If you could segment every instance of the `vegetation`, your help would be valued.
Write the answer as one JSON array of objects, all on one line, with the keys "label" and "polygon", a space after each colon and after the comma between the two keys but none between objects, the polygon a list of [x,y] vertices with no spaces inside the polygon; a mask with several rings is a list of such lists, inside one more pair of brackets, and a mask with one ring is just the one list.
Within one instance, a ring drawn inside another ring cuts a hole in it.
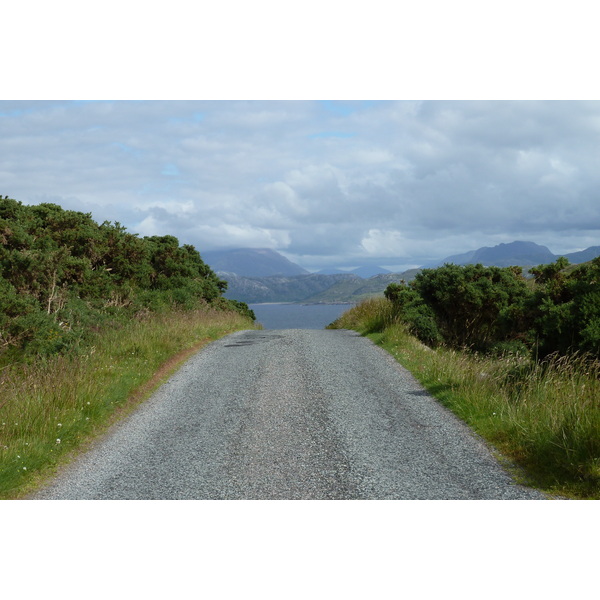
[{"label": "vegetation", "polygon": [[535,279],[527,282],[516,268],[486,268],[480,265],[461,267],[447,265],[435,270],[425,270],[408,285],[391,284],[386,290],[386,297],[368,300],[348,311],[329,327],[355,329],[380,344],[409,369],[430,392],[492,444],[519,469],[518,474],[522,481],[551,493],[574,498],[600,498],[600,287],[600,259],[571,269],[564,258],[555,263],[531,269]]},{"label": "vegetation", "polygon": [[117,223],[96,224],[88,214],[65,210],[54,204],[27,206],[5,197],[0,202],[0,498],[20,497],[72,451],[106,427],[118,412],[125,410],[147,395],[186,355],[211,340],[236,330],[253,327],[254,315],[246,304],[222,297],[227,285],[208,268],[192,245],[179,246],[177,238],[170,236],[139,238]]},{"label": "vegetation", "polygon": [[179,246],[177,238],[170,236],[139,237],[126,231],[119,223],[96,224],[89,214],[66,210],[54,204],[31,206],[6,198],[0,201],[0,365],[74,350],[90,341],[98,331],[146,314],[181,308],[189,310],[205,305],[236,311],[254,319],[246,304],[222,298],[227,285],[202,260],[199,254],[192,245]]},{"label": "vegetation", "polygon": [[562,257],[552,264],[532,268],[533,281],[526,280],[520,267],[485,267],[480,264],[461,267],[449,263],[440,268],[423,270],[408,285],[390,284],[384,293],[394,306],[396,315],[421,341],[433,345],[443,344],[448,347],[500,353],[508,350],[526,353],[542,358],[557,352],[564,355],[576,352],[590,353],[597,358],[600,352],[600,257],[573,268],[568,268],[568,260]]},{"label": "vegetation", "polygon": [[69,459],[70,453],[101,432],[117,417],[121,417],[143,400],[189,355],[211,341],[236,330],[252,328],[252,322],[238,313],[205,307],[197,310],[181,310],[151,314],[144,318],[131,320],[116,329],[107,329],[96,335],[94,343],[78,353],[57,355],[41,360],[11,366],[0,371],[0,498],[13,498],[23,496],[56,466]]}]

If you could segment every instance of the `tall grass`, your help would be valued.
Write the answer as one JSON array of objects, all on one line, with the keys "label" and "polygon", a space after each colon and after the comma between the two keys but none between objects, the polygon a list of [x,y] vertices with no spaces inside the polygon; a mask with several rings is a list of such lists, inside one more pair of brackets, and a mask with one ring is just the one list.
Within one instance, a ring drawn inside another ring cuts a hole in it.
[{"label": "tall grass", "polygon": [[394,318],[389,302],[385,299],[375,299],[354,308],[340,317],[332,326],[354,329],[370,337],[387,350],[404,366],[436,397],[496,448],[522,481],[553,494],[575,498],[600,498],[600,363],[586,356],[554,356],[541,363],[515,355],[492,357],[442,348],[430,349],[408,333],[405,327]]},{"label": "tall grass", "polygon": [[192,311],[176,311],[147,316],[98,335],[94,345],[79,353],[4,368],[0,372],[0,498],[20,498],[72,452],[108,426],[117,413],[130,409],[160,383],[160,375],[167,376],[186,355],[210,341],[236,330],[253,328],[252,322],[237,313],[204,308]]},{"label": "tall grass", "polygon": [[343,314],[326,328],[337,328],[352,329],[365,334],[382,331],[386,328],[399,322],[394,310],[391,302],[384,298],[374,297],[365,300],[357,304]]}]

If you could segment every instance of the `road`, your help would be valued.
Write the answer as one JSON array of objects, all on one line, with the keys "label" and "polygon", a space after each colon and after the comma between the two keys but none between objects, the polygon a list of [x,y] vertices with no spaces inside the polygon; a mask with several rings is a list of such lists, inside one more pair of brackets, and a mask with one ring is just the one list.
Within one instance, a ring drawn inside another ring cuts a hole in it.
[{"label": "road", "polygon": [[493,457],[486,445],[452,414],[431,398],[405,369],[366,338],[348,330],[265,330],[238,332],[213,343],[186,362],[183,367],[129,418],[121,422],[33,498],[47,499],[544,499],[543,494],[516,484]]}]

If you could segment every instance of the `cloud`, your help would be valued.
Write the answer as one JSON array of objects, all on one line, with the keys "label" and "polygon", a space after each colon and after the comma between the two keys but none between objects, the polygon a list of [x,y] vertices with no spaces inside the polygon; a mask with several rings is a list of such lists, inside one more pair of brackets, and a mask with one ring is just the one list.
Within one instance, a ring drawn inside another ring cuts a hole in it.
[{"label": "cloud", "polygon": [[385,256],[390,256],[402,257],[406,256],[406,250],[404,241],[401,232],[393,230],[383,231],[379,229],[370,229],[365,237],[361,241],[361,245],[369,255],[378,257]]},{"label": "cloud", "polygon": [[393,258],[419,263],[495,243],[525,239],[548,245],[556,253],[599,244],[600,220],[598,148],[600,137],[600,102],[478,102],[327,102],[263,101],[19,102],[0,102],[1,192],[29,204],[50,201],[92,214],[96,219],[118,221],[142,235],[172,234],[202,250],[241,246],[271,247],[301,260],[306,266],[352,265]]}]

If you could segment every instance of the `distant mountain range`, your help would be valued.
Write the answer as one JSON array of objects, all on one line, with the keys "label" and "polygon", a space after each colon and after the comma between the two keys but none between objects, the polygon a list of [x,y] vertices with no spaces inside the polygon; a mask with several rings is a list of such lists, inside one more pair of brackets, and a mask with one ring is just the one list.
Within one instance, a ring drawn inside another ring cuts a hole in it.
[{"label": "distant mountain range", "polygon": [[[389,283],[411,280],[422,269],[412,269],[403,273],[391,273],[382,267],[360,267],[351,271],[342,271],[338,269],[324,269],[317,273],[311,273],[271,249],[234,249],[236,250],[204,252],[201,257],[220,277],[228,282],[226,297],[249,303],[272,302],[357,302],[367,297],[381,295]],[[561,256],[565,256],[571,264],[586,262],[600,255],[600,245],[581,251],[563,255],[555,255],[546,247],[531,242],[515,241],[451,256],[426,264],[421,268],[435,268],[449,262],[460,265],[481,263],[487,266],[517,266],[528,267],[551,263]]]},{"label": "distant mountain range", "polygon": [[369,278],[381,274],[388,274],[392,272],[387,269],[380,267],[363,266],[348,271],[344,271],[339,269],[331,268],[327,268],[316,272],[316,274],[350,274],[357,275],[362,278]]},{"label": "distant mountain range", "polygon": [[[209,251],[201,253],[203,260],[215,271],[226,272],[248,277],[292,276],[309,274],[309,271],[290,261],[279,253],[273,250],[264,248],[240,248],[224,251]],[[331,275],[336,274],[352,274],[363,278],[367,278],[380,274],[391,273],[387,269],[380,267],[362,266],[349,271],[332,268],[319,271],[315,274]]]},{"label": "distant mountain range", "polygon": [[280,302],[323,303],[357,302],[363,299],[377,295],[381,295],[390,283],[410,280],[418,270],[400,274],[380,274],[367,279],[351,274],[311,274],[287,277],[277,276],[255,278],[243,277],[232,273],[218,272],[218,276],[228,281],[228,288],[224,297],[249,303]]},{"label": "distant mountain range", "polygon": [[248,277],[289,276],[308,274],[307,270],[292,262],[274,250],[262,248],[242,248],[233,250],[217,251],[209,251],[201,253],[202,259],[215,271],[222,271]]},{"label": "distant mountain range", "polygon": [[484,247],[466,253],[451,256],[439,261],[434,261],[423,266],[423,268],[432,268],[440,266],[446,263],[451,263],[459,265],[474,264],[480,263],[486,266],[496,266],[500,267],[515,266],[535,266],[554,262],[561,256],[565,256],[571,264],[586,262],[600,255],[600,246],[595,246],[579,252],[561,255],[554,254],[546,247],[532,242],[522,241],[517,241],[510,243],[504,243],[491,247]]}]

